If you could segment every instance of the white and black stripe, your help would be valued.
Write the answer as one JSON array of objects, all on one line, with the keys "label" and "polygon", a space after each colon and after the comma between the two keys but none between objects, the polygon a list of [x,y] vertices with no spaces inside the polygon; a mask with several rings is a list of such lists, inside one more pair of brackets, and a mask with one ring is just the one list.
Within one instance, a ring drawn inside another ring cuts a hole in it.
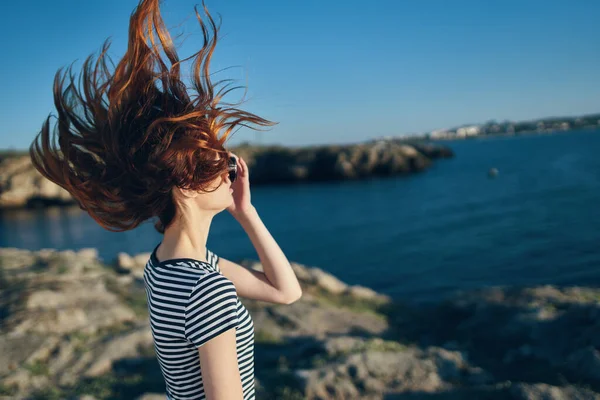
[{"label": "white and black stripe", "polygon": [[144,280],[148,302],[151,329],[158,361],[165,380],[167,396],[170,400],[191,399],[206,399],[197,348],[218,335],[232,328],[236,328],[236,340],[238,363],[242,384],[244,400],[255,399],[254,364],[254,325],[250,314],[239,299],[234,284],[222,274],[218,266],[219,257],[207,249],[207,262],[186,258],[173,259],[159,262],[156,256],[157,246],[152,253],[144,269]]}]

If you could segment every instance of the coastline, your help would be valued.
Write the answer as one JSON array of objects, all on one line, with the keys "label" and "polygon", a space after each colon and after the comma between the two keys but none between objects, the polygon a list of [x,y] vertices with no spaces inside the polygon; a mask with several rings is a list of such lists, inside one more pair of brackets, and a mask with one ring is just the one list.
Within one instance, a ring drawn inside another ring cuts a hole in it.
[{"label": "coastline", "polygon": [[[363,286],[348,285],[321,269],[292,263],[303,288],[303,297],[297,302],[286,306],[241,299],[252,315],[255,325],[257,399],[292,399],[359,398],[363,399],[424,398],[533,399],[545,398],[595,399],[600,397],[600,335],[600,288],[539,286],[525,288],[495,287],[466,292],[446,301],[419,306],[403,304]],[[0,252],[0,282],[3,288],[0,332],[0,398],[82,399],[145,399],[164,398],[162,381],[154,353],[147,318],[145,297],[141,275],[148,253],[131,256],[121,252],[113,262],[101,263],[95,249],[57,252],[51,249],[37,251],[3,248]],[[245,268],[262,269],[257,261],[245,260],[240,262]]]},{"label": "coastline", "polygon": [[[453,152],[448,147],[436,144],[418,143],[389,143],[380,143],[292,148],[277,146],[256,147],[246,145],[232,148],[231,151],[245,158],[251,171],[251,185],[271,185],[368,179],[372,177],[395,176],[406,175],[420,172],[429,168],[434,160],[453,157]],[[38,208],[75,204],[68,192],[46,179],[34,168],[28,155],[0,157],[0,209],[21,208]]]},{"label": "coastline", "polygon": [[464,137],[442,138],[437,139],[435,138],[426,139],[433,143],[442,144],[446,142],[451,142],[467,140],[484,140],[490,138],[504,138],[502,137],[513,138],[523,136],[535,136],[558,135],[562,135],[575,134],[587,131],[591,133],[600,132],[600,126],[591,126],[574,129],[564,130],[533,130],[510,134],[503,133],[479,135]]}]

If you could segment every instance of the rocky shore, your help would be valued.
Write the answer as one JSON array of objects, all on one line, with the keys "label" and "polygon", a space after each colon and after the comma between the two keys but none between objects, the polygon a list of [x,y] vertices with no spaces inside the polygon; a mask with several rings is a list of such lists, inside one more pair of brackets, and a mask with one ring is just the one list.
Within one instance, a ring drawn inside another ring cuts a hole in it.
[{"label": "rocky shore", "polygon": [[[256,379],[257,399],[600,399],[600,289],[573,287],[492,288],[463,294],[452,299],[428,306],[411,306],[397,302],[366,287],[347,285],[320,269],[293,264],[294,269],[303,286],[303,298],[290,305],[277,305],[243,299],[255,322]],[[146,302],[141,274],[148,255],[119,254],[113,262],[102,262],[93,248],[77,252],[45,250],[34,252],[16,249],[0,249],[0,399],[164,399],[164,385],[154,353],[147,317]],[[262,269],[257,262],[243,261],[244,267]]]},{"label": "rocky shore", "polygon": [[[363,179],[371,177],[399,175],[419,172],[429,167],[434,159],[452,157],[454,153],[448,148],[440,145],[422,144],[408,144],[381,141],[383,142],[340,146],[322,146],[301,148],[241,146],[230,149],[246,160],[251,170],[251,184],[275,184]],[[21,207],[41,207],[49,205],[73,204],[68,192],[41,176],[33,166],[28,155],[12,156],[0,156],[0,208]]]}]

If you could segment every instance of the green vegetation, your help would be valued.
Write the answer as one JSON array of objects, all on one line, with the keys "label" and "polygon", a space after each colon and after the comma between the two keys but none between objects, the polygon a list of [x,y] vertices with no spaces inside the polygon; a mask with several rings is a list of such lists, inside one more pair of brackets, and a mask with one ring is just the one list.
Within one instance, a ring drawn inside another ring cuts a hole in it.
[{"label": "green vegetation", "polygon": [[5,385],[0,383],[0,396],[12,396],[17,393],[17,388],[18,387]]},{"label": "green vegetation", "polygon": [[39,376],[48,376],[49,374],[49,370],[48,366],[46,362],[39,360],[37,360],[33,362],[26,365],[25,364],[25,369],[29,371],[32,375]]},{"label": "green vegetation", "polygon": [[11,315],[16,308],[25,304],[25,299],[27,295],[27,282],[22,279],[14,279],[16,278],[9,279],[3,268],[0,268],[0,288],[3,288],[0,291],[0,325]]},{"label": "green vegetation", "polygon": [[62,264],[57,267],[57,273],[61,275],[66,274],[69,270],[69,268],[64,264]]},{"label": "green vegetation", "polygon": [[[129,375],[125,376],[118,376],[112,373],[97,378],[80,382],[74,389],[74,394],[79,395],[85,394],[94,396],[98,399],[107,399],[128,398],[123,396],[124,392],[128,392],[130,391],[123,388],[130,388],[130,390],[141,385],[145,378],[140,374]],[[140,394],[144,391],[140,389],[138,394]],[[122,388],[119,390],[115,391],[116,388]]]},{"label": "green vegetation", "polygon": [[275,397],[276,399],[287,400],[301,400],[306,399],[304,395],[300,390],[294,389],[290,387],[279,387],[275,392]]},{"label": "green vegetation", "polygon": [[594,290],[583,290],[580,294],[580,296],[581,300],[585,302],[600,303],[600,291]]},{"label": "green vegetation", "polygon": [[264,388],[257,392],[257,399],[274,400],[301,400],[306,398],[298,384],[297,380],[291,372],[284,372],[278,371],[268,382],[263,381]]},{"label": "green vegetation", "polygon": [[7,158],[17,157],[29,155],[28,150],[5,149],[1,149],[3,150],[0,150],[0,161],[1,161]]},{"label": "green vegetation", "polygon": [[[73,386],[69,386],[51,385],[46,388],[37,390],[28,398],[38,400],[60,400],[73,398],[84,395],[90,395],[99,400],[128,400],[133,399],[147,392],[164,392],[164,382],[161,377],[157,362],[154,360],[144,360],[126,373],[112,372],[96,378],[82,378]],[[7,388],[0,388],[0,394],[5,393],[13,394],[14,392]]]},{"label": "green vegetation", "polygon": [[349,294],[335,294],[318,287],[313,290],[318,302],[325,305],[330,305],[339,308],[345,308],[355,312],[362,312],[371,314],[385,319],[386,317],[385,312],[388,301],[384,300],[362,298],[353,296]]},{"label": "green vegetation", "polygon": [[124,302],[139,316],[148,316],[147,300],[145,291],[143,287],[138,287],[134,284],[130,285],[122,285],[118,283],[116,278],[112,276],[108,276],[105,281],[107,290],[115,294]]},{"label": "green vegetation", "polygon": [[61,400],[65,399],[65,394],[61,389],[54,387],[49,387],[44,389],[36,390],[29,398],[33,400]]},{"label": "green vegetation", "polygon": [[257,329],[259,330],[255,330],[255,343],[266,344],[279,344],[285,342],[279,337],[277,337],[268,331],[267,330]]},{"label": "green vegetation", "polygon": [[543,310],[549,313],[553,313],[557,312],[557,307],[553,304],[546,304],[542,306]]},{"label": "green vegetation", "polygon": [[319,368],[335,362],[340,361],[352,354],[368,351],[393,352],[404,352],[409,348],[405,345],[396,341],[390,340],[383,340],[379,338],[371,338],[363,342],[359,340],[356,345],[340,351],[330,354],[321,353],[312,357],[309,362],[309,366]]}]

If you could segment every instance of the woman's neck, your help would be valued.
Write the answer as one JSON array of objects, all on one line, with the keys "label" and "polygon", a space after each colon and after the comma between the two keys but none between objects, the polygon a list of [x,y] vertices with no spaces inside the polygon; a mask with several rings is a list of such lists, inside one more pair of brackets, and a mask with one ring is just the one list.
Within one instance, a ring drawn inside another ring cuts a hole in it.
[{"label": "woman's neck", "polygon": [[177,215],[171,224],[165,229],[163,239],[157,251],[157,258],[161,261],[176,258],[193,258],[201,261],[205,261],[206,253],[206,244],[211,224],[214,214],[198,209],[193,211],[188,210]]}]

